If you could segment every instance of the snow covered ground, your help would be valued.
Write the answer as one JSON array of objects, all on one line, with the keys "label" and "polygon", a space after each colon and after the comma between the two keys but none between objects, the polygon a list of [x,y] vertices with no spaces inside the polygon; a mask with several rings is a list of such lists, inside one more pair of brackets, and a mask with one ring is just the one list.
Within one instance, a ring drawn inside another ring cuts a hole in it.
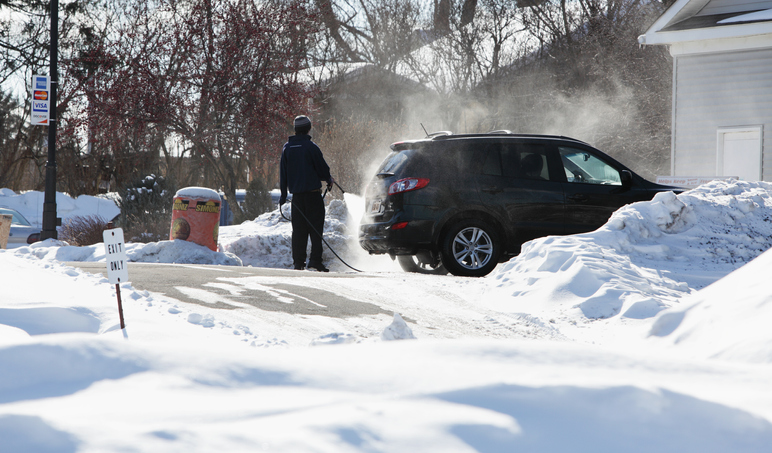
[{"label": "snow covered ground", "polygon": [[[582,235],[543,238],[525,245],[521,255],[499,266],[489,277],[477,279],[402,273],[388,258],[366,256],[351,238],[362,202],[353,196],[329,203],[325,238],[349,264],[366,272],[357,275],[325,251],[325,259],[339,278],[329,279],[304,270],[304,283],[377,305],[395,314],[342,319],[270,313],[253,308],[222,310],[190,305],[122,284],[126,330],[119,330],[114,287],[105,279],[62,264],[67,261],[103,261],[103,245],[76,248],[52,241],[0,252],[0,271],[4,283],[0,298],[0,450],[13,452],[196,451],[358,452],[387,451],[488,452],[511,451],[558,452],[767,452],[772,440],[772,291],[765,280],[772,261],[772,200],[772,183],[715,182],[676,196],[670,193],[620,209],[602,229]],[[248,223],[220,229],[221,253],[182,241],[126,245],[130,261],[290,268],[289,225],[276,210]],[[218,284],[233,291],[282,284],[282,277],[221,277]],[[2,190],[0,204],[21,206],[25,196]],[[83,200],[72,215],[87,214],[103,202]],[[282,297],[266,289],[266,297]]]}]

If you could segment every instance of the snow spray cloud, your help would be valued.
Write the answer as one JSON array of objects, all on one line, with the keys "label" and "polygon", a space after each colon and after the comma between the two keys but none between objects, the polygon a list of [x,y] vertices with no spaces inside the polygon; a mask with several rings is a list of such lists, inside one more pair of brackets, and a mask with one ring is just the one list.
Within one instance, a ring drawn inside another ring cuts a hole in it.
[{"label": "snow spray cloud", "polygon": [[669,128],[663,126],[661,130],[650,131],[639,108],[640,103],[633,89],[617,78],[607,77],[607,85],[601,88],[592,86],[569,93],[557,87],[552,77],[535,73],[517,77],[516,83],[491,89],[488,93],[476,91],[462,96],[451,95],[415,98],[407,97],[401,100],[403,107],[404,135],[412,139],[425,137],[424,127],[428,133],[446,130],[455,133],[483,133],[495,130],[507,130],[517,133],[547,134],[569,136],[589,143],[621,161],[646,177],[669,173]]}]

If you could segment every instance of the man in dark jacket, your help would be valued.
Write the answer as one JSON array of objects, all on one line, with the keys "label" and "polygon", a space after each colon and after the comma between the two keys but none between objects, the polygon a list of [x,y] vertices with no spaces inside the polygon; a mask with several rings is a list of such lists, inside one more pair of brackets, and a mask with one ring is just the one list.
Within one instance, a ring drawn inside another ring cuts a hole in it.
[{"label": "man in dark jacket", "polygon": [[288,189],[292,196],[291,216],[292,228],[292,252],[294,267],[298,271],[306,268],[306,253],[309,236],[311,240],[311,250],[307,268],[323,272],[329,272],[322,262],[322,233],[324,225],[325,208],[322,193],[322,180],[331,186],[333,182],[328,165],[325,160],[319,147],[313,142],[309,133],[313,124],[307,116],[302,115],[295,118],[294,123],[295,135],[290,137],[284,146],[280,163],[280,187],[281,193],[280,206],[286,202]]}]

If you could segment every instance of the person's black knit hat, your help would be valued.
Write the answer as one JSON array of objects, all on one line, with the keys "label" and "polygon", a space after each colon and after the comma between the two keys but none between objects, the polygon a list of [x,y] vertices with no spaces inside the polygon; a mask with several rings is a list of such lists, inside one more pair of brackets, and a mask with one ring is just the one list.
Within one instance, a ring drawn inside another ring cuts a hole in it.
[{"label": "person's black knit hat", "polygon": [[296,132],[299,130],[305,130],[307,131],[311,129],[311,120],[307,116],[303,115],[298,115],[294,120],[294,128]]}]

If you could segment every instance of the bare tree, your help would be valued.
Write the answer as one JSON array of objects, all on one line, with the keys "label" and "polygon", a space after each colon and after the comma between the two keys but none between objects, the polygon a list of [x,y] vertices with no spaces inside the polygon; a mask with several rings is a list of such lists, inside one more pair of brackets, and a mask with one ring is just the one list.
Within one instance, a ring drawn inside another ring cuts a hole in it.
[{"label": "bare tree", "polygon": [[[14,114],[18,119],[15,130],[6,137],[3,160],[14,160],[18,165],[4,166],[2,170],[9,185],[16,189],[42,189],[44,171],[47,155],[45,142],[46,128],[42,126],[29,127],[31,93],[29,87],[32,74],[49,74],[50,14],[49,3],[38,0],[5,0],[0,2],[0,9],[5,13],[0,16],[0,53],[4,62],[0,67],[0,84],[15,101]],[[60,60],[69,58],[82,40],[81,29],[85,19],[84,14],[94,3],[90,0],[79,1],[60,6],[59,47]],[[60,123],[65,128],[72,126],[66,111],[71,100],[67,76],[60,78],[57,112],[61,112]],[[71,173],[59,172],[57,176],[60,183],[75,177]]]},{"label": "bare tree", "polygon": [[478,129],[480,111],[485,109],[485,99],[480,98],[479,87],[490,83],[501,71],[518,61],[527,52],[529,35],[524,32],[521,20],[521,12],[514,3],[506,0],[468,0],[463,2],[436,3],[435,12],[435,28],[426,45],[404,58],[408,73],[434,89],[441,98],[439,110],[443,112],[443,127],[473,131]]},{"label": "bare tree", "polygon": [[415,48],[415,31],[423,25],[423,13],[418,0],[316,0],[326,31],[327,45],[320,48],[323,52],[317,54],[317,61],[324,63],[370,63],[380,68],[393,69],[398,61]]},{"label": "bare tree", "polygon": [[20,114],[23,111],[13,96],[7,93],[0,92],[0,186],[18,190],[37,187],[38,181],[33,177],[38,176],[38,157],[30,151],[36,148],[33,144],[42,142],[43,135],[45,128],[34,128],[28,125]]},{"label": "bare tree", "polygon": [[[305,63],[303,37],[314,36],[315,24],[302,1],[280,2],[260,2],[252,0],[159,0],[153,5],[136,2],[127,22],[118,29],[103,57],[112,63],[99,78],[94,89],[104,146],[112,146],[117,169],[141,159],[156,161],[159,154],[164,154],[168,169],[176,163],[185,162],[186,172],[179,172],[177,184],[192,184],[221,188],[230,199],[235,199],[235,189],[247,185],[247,174],[265,176],[274,171],[290,118],[312,95],[299,80],[299,70]],[[129,141],[119,139],[121,135],[132,137]],[[238,212],[239,206],[232,202],[232,209]],[[177,143],[183,149],[175,155]]]}]

